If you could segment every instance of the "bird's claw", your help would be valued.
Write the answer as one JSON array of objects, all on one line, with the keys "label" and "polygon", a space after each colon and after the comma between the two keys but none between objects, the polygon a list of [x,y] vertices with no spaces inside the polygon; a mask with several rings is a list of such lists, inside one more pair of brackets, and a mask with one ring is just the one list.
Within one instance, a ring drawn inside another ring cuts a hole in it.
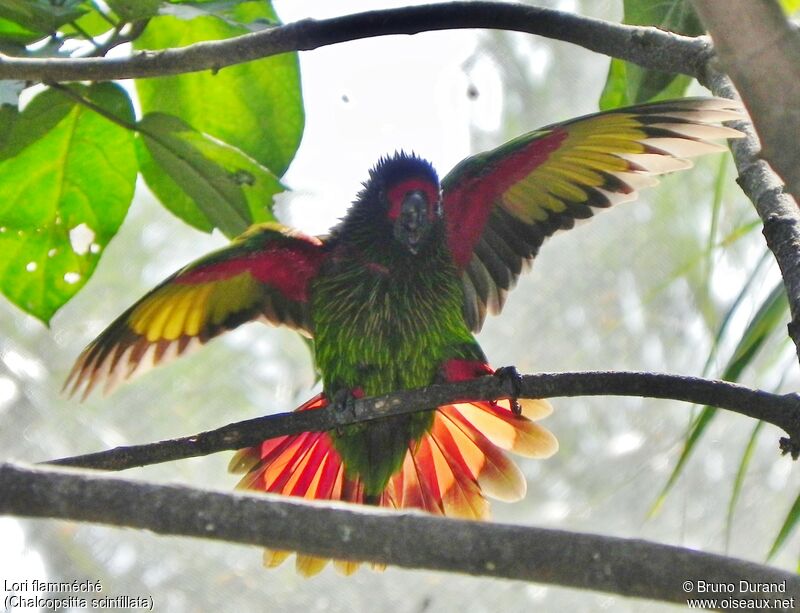
[{"label": "bird's claw", "polygon": [[351,423],[355,420],[355,402],[356,398],[352,391],[345,388],[335,392],[331,398],[331,409],[333,413],[335,421],[343,425]]},{"label": "bird's claw", "polygon": [[518,399],[521,393],[522,381],[522,377],[516,367],[512,366],[500,367],[494,372],[494,376],[498,377],[502,382],[504,387],[509,391],[509,400],[512,413],[518,416],[522,414],[522,408]]}]

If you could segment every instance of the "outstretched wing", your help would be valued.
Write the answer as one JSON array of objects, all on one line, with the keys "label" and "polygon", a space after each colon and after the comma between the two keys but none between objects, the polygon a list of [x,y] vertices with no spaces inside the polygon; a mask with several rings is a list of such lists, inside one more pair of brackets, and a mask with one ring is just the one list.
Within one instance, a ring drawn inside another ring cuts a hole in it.
[{"label": "outstretched wing", "polygon": [[278,224],[269,223],[253,227],[229,245],[194,262],[168,278],[123,313],[86,347],[77,360],[64,386],[72,396],[85,384],[83,399],[103,379],[105,392],[149,366],[157,365],[247,321],[263,318],[274,324],[284,324],[311,337],[312,329],[308,306],[309,282],[316,274],[324,256],[321,240],[293,232]]},{"label": "outstretched wing", "polygon": [[596,209],[636,198],[638,188],[656,184],[656,175],[691,167],[686,157],[725,150],[724,146],[710,141],[743,136],[740,132],[717,124],[723,121],[742,119],[741,106],[735,101],[710,98],[689,98],[642,105],[589,115],[523,135],[496,149],[464,159],[442,181],[443,201],[447,225],[447,240],[456,265],[463,270],[462,279],[465,291],[464,317],[474,332],[480,329],[487,312],[500,312],[507,294],[525,265],[531,262],[545,238],[560,229],[572,228],[576,219],[590,217]]}]

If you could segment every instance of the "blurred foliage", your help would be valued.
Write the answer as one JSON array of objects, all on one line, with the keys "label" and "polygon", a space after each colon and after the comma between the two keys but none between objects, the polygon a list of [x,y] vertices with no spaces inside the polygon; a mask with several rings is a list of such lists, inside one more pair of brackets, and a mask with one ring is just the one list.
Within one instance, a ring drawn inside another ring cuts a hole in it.
[{"label": "blurred foliage", "polygon": [[[767,297],[749,322],[720,376],[723,380],[738,381],[746,368],[751,365],[767,339],[780,329],[787,316],[788,305],[783,284],[779,282]],[[683,470],[686,462],[719,410],[715,407],[706,406],[692,423],[684,446],[680,456],[665,486],[654,505],[653,512],[658,510]],[[714,340],[707,365],[711,360],[712,355],[716,353],[728,326],[739,306],[743,304],[743,300],[752,287],[750,281],[756,278],[755,272],[722,319]],[[740,487],[744,474],[740,468],[734,483],[734,493]],[[740,466],[746,466],[748,461],[744,460]],[[752,446],[752,441],[748,441],[748,447]],[[732,507],[728,513],[734,513]],[[739,497],[735,494],[733,500]]]},{"label": "blurred foliage", "polygon": [[[691,81],[690,77],[641,68],[635,64],[612,58],[606,84],[600,99],[600,108],[604,110],[648,101],[668,99],[683,96]],[[624,23],[639,26],[654,26],[664,30],[690,36],[702,34],[704,30],[689,0],[624,0]]]},{"label": "blurred foliage", "polygon": [[[303,130],[304,116],[296,53],[224,69],[157,79],[137,80],[130,86],[28,88],[24,95],[32,98],[20,113],[20,102],[2,104],[0,115],[0,290],[20,308],[46,322],[83,287],[125,218],[139,173],[168,210],[194,227],[210,233],[216,227],[231,238],[253,223],[272,219],[273,197],[285,189],[279,180],[297,151]],[[79,0],[0,0],[0,47],[8,54],[53,57],[106,55],[133,40],[133,50],[174,48],[203,40],[220,40],[280,23],[269,1],[188,2],[166,1],[131,2],[124,0],[102,3]],[[75,232],[89,234],[90,248],[83,248],[74,238]],[[140,117],[134,117],[132,108],[140,108]]]},{"label": "blurred foliage", "polygon": [[787,15],[792,15],[797,12],[800,8],[800,0],[780,0],[780,3]]},{"label": "blurred foliage", "polygon": [[[651,100],[657,100],[683,95],[690,83],[689,77],[647,70],[620,60],[612,59],[606,84],[599,102],[600,108],[606,109]],[[719,376],[723,380],[739,381],[744,371],[755,364],[762,347],[769,338],[777,336],[785,340],[784,323],[789,316],[785,290],[782,283],[778,282],[753,315]],[[704,29],[688,0],[624,0],[624,24],[651,26],[690,36],[702,34]],[[717,408],[706,406],[690,425],[682,451],[664,487],[651,509],[651,516],[660,509],[673,486],[684,470],[689,457],[703,437],[718,412]],[[729,332],[728,325],[739,307],[758,297],[753,292],[754,282],[761,279],[758,265],[728,310],[719,322],[703,374],[708,374],[708,367],[717,355],[723,338]],[[709,236],[706,254],[709,268],[706,272],[706,287],[710,289],[713,273],[713,244],[716,239],[723,190],[727,183],[725,179],[725,166],[720,166],[715,187]],[[733,517],[755,442],[762,429],[757,426],[747,443],[735,477],[727,517],[727,533],[731,533]],[[770,553],[771,557],[800,520],[800,514],[796,503],[789,512]],[[788,14],[795,12],[800,4],[792,0],[782,0],[781,4]],[[741,231],[749,231],[754,226],[746,224]]]}]

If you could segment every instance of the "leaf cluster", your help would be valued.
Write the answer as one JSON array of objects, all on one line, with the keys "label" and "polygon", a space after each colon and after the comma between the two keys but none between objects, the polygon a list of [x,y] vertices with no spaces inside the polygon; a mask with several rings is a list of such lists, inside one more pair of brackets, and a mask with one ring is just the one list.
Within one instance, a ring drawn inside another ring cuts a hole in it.
[{"label": "leaf cluster", "polygon": [[[286,54],[213,72],[195,73],[126,83],[58,84],[6,83],[0,113],[0,291],[18,307],[45,322],[87,283],[104,251],[126,217],[139,177],[171,213],[205,233],[217,228],[232,238],[254,223],[273,220],[272,198],[285,189],[280,180],[300,143],[304,122],[297,55]],[[84,0],[0,0],[0,49],[11,56],[106,56],[116,48],[134,53],[149,53],[208,40],[222,40],[280,23],[268,1],[183,2],[112,0],[103,4]]]}]

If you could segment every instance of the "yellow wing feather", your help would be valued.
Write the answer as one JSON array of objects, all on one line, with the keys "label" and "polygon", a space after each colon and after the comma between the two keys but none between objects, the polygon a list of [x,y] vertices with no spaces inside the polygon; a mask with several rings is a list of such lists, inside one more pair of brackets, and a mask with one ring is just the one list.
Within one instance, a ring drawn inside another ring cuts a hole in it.
[{"label": "yellow wing feather", "polygon": [[184,268],[146,295],[113,322],[79,357],[65,384],[71,395],[84,386],[84,399],[102,379],[106,394],[122,381],[182,354],[215,336],[246,321],[263,318],[273,323],[282,323],[310,335],[310,326],[305,303],[305,286],[319,263],[321,241],[288,231],[276,224],[265,224],[251,229],[229,246]]},{"label": "yellow wing feather", "polygon": [[505,295],[514,284],[524,265],[533,259],[545,238],[558,230],[573,227],[575,219],[589,217],[595,208],[602,208],[637,198],[637,190],[656,184],[658,175],[691,167],[690,157],[726,150],[724,146],[714,141],[742,137],[740,131],[718,124],[724,121],[743,120],[740,104],[731,100],[692,98],[654,103],[589,115],[524,135],[494,150],[464,160],[442,180],[444,206],[448,223],[448,241],[456,263],[464,269],[465,317],[473,330],[479,330],[487,312],[497,312],[502,308]]}]

